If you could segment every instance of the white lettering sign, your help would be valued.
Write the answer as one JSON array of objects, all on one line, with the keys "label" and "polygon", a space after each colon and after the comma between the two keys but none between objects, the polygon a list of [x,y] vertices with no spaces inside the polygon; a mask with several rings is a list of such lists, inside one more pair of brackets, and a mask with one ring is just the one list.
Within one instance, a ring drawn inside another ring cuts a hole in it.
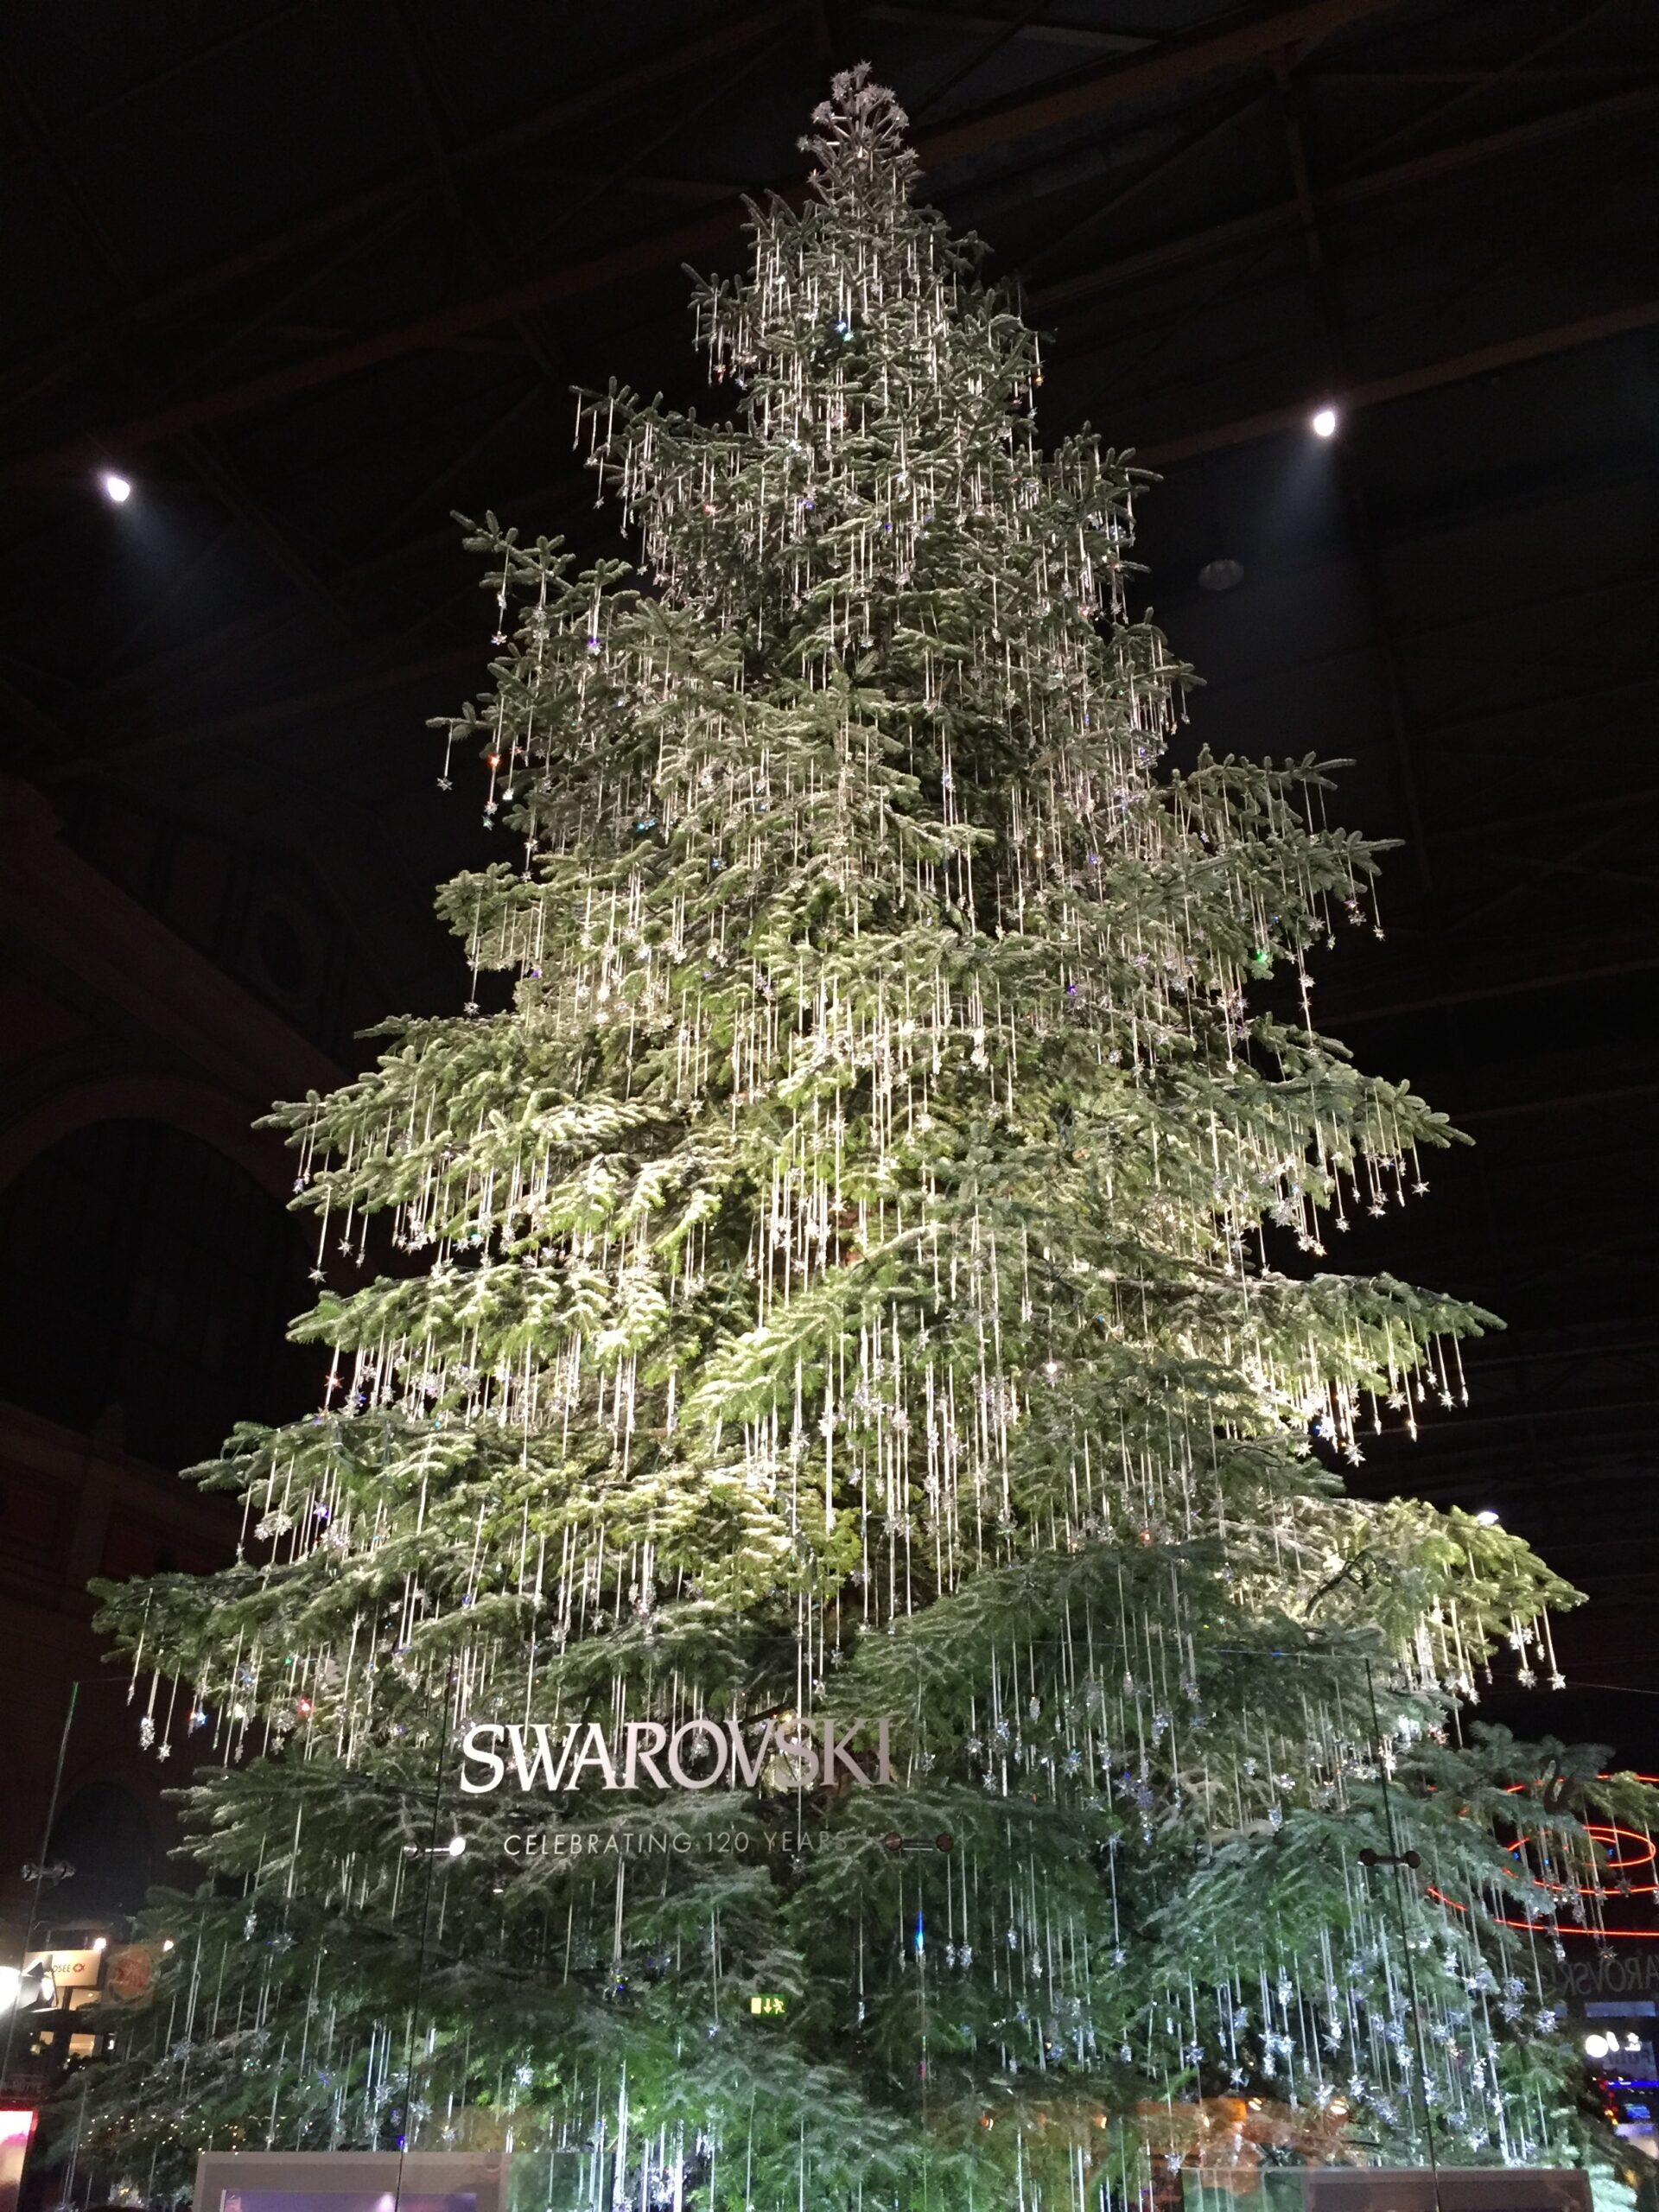
[{"label": "white lettering sign", "polygon": [[615,1741],[596,1722],[569,1724],[561,1731],[543,1724],[476,1723],[463,1737],[461,1790],[467,1795],[490,1794],[502,1786],[511,1768],[520,1793],[558,1794],[576,1789],[585,1774],[595,1774],[605,1791],[632,1791],[648,1784],[661,1789],[709,1789],[725,1780],[731,1788],[810,1790],[817,1786],[866,1788],[893,1783],[889,1720],[875,1721],[874,1761],[868,1747],[855,1757],[855,1742],[873,1726],[863,1719],[760,1723],[759,1734],[747,1738],[741,1722],[699,1717],[671,1730],[658,1722],[628,1722]]}]

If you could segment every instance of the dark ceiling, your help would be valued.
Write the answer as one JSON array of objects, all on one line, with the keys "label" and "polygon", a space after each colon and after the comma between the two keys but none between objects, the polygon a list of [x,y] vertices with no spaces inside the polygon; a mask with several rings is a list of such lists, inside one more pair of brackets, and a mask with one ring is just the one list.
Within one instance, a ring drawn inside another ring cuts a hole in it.
[{"label": "dark ceiling", "polygon": [[[48,792],[71,841],[189,937],[191,880],[210,864],[283,885],[359,982],[313,1009],[315,1040],[349,1060],[353,1025],[388,1009],[454,1006],[464,981],[429,912],[432,881],[493,849],[463,785],[445,799],[426,721],[480,681],[491,623],[448,512],[485,509],[595,550],[615,543],[569,450],[572,385],[622,381],[695,398],[683,268],[739,265],[741,193],[799,188],[797,137],[832,68],[867,57],[911,108],[933,194],[1054,334],[1042,417],[1056,435],[1085,416],[1163,470],[1142,511],[1147,596],[1206,678],[1191,733],[1220,748],[1349,757],[1341,817],[1403,842],[1384,880],[1385,940],[1344,937],[1321,980],[1323,1020],[1377,1071],[1412,1077],[1479,1141],[1438,1166],[1427,1204],[1354,1233],[1338,1263],[1383,1264],[1477,1298],[1511,1323],[1472,1362],[1473,1402],[1359,1478],[1499,1510],[1596,1598],[1565,1635],[1572,1681],[1616,1686],[1527,1707],[1527,1725],[1592,1728],[1659,1764],[1659,1512],[1651,1433],[1659,1399],[1655,1141],[1659,1060],[1655,645],[1659,16],[1647,0],[1283,0],[1219,11],[1206,0],[733,6],[650,0],[603,13],[548,0],[171,0],[165,9],[15,0],[0,37],[9,358],[0,379],[5,621],[0,703],[13,769]],[[1309,436],[1308,410],[1327,397],[1342,410],[1334,440]],[[112,465],[137,487],[118,509],[95,486]],[[1243,569],[1224,594],[1197,582],[1219,559]]]}]

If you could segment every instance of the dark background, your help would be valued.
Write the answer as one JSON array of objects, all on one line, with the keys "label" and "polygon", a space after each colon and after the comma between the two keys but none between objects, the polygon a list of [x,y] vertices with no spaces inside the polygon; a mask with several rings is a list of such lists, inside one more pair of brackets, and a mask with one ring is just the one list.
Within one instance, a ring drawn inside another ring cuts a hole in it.
[{"label": "dark background", "polygon": [[[0,184],[7,296],[0,389],[4,1101],[0,1102],[0,1658],[10,1681],[0,1908],[40,1841],[70,1680],[82,1679],[54,1847],[79,1870],[48,1902],[58,1921],[130,1906],[171,1840],[159,1770],[92,1643],[86,1580],[227,1557],[235,1515],[173,1479],[238,1416],[284,1417],[315,1401],[318,1360],[282,1343],[311,1259],[283,1205],[291,1167],[253,1116],[364,1063],[357,1029],[389,1011],[455,1008],[466,978],[429,906],[435,880],[493,852],[464,764],[447,797],[426,721],[480,683],[493,620],[448,512],[486,508],[596,552],[617,543],[570,451],[572,385],[624,381],[696,398],[683,268],[741,264],[741,193],[799,187],[798,135],[832,68],[867,57],[912,108],[933,196],[1026,283],[1028,313],[1053,335],[1041,416],[1051,435],[1088,418],[1163,472],[1142,507],[1143,595],[1205,677],[1188,738],[1224,750],[1347,757],[1336,818],[1402,842],[1383,880],[1384,940],[1347,930],[1321,969],[1319,1019],[1376,1071],[1410,1077],[1478,1141],[1431,1165],[1429,1199],[1342,1239],[1332,1265],[1383,1266],[1490,1306],[1510,1324],[1470,1358],[1472,1405],[1376,1450],[1357,1480],[1498,1511],[1592,1596],[1559,1630],[1569,1691],[1497,1701],[1520,1726],[1597,1735],[1626,1761],[1659,1766],[1655,1150],[1659,1001],[1654,755],[1659,22],[1647,0],[1284,0],[1224,10],[1199,0],[972,0],[970,6],[647,0],[603,11],[546,0],[173,0],[163,9],[16,0],[0,32]],[[1316,441],[1306,418],[1330,397],[1340,432]],[[109,466],[136,486],[119,508],[98,489]],[[1198,582],[1221,559],[1243,570],[1224,592]]]}]

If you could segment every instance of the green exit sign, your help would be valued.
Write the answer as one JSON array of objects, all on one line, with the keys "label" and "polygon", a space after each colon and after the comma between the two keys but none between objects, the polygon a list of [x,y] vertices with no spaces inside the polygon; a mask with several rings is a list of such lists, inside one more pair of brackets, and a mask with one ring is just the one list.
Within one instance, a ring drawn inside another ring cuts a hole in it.
[{"label": "green exit sign", "polygon": [[786,2008],[786,1999],[782,1994],[754,1994],[748,1999],[751,2014],[758,2016],[778,2017],[785,2014]]}]

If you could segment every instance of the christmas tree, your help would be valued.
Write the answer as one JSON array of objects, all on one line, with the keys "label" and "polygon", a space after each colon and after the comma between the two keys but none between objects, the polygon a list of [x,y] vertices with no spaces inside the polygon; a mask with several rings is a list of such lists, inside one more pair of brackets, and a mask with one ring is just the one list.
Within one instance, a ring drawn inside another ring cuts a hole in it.
[{"label": "christmas tree", "polygon": [[[92,2096],[85,2152],[137,2185],[183,2172],[194,2149],[509,2145],[526,2206],[1101,2206],[1274,2158],[1528,2161],[1571,2154],[1573,2095],[1549,1981],[1554,1919],[1594,1856],[1578,1815],[1641,1799],[1583,1758],[1462,1726],[1496,1651],[1553,1673],[1545,1608],[1575,1596],[1503,1530],[1410,1501],[1356,1502],[1339,1480],[1369,1433],[1463,1394],[1458,1346],[1486,1317],[1395,1280],[1325,1271],[1328,1229],[1401,1202],[1451,1130],[1408,1087],[1365,1076],[1308,1020],[1305,956],[1367,906],[1376,848],[1327,825],[1319,762],[1166,761],[1187,674],[1127,603],[1135,471],[1086,433],[1044,454],[1033,421],[1039,341],[935,213],[914,202],[900,111],[858,71],[816,115],[808,204],[755,211],[750,275],[698,290],[697,328],[732,418],[707,423],[616,389],[582,404],[579,434],[640,551],[579,572],[555,542],[474,528],[498,612],[492,691],[448,725],[450,757],[484,756],[486,822],[523,849],[441,893],[474,978],[464,1015],[388,1023],[372,1072],[280,1112],[320,1233],[317,1303],[296,1332],[333,1351],[323,1410],[296,1426],[241,1429],[198,1478],[245,1502],[235,1567],[102,1590],[146,1746],[213,1745],[187,1800],[204,1887],[156,1908],[171,1942],[160,2001]],[[371,1235],[405,1255],[371,1280]]]}]

